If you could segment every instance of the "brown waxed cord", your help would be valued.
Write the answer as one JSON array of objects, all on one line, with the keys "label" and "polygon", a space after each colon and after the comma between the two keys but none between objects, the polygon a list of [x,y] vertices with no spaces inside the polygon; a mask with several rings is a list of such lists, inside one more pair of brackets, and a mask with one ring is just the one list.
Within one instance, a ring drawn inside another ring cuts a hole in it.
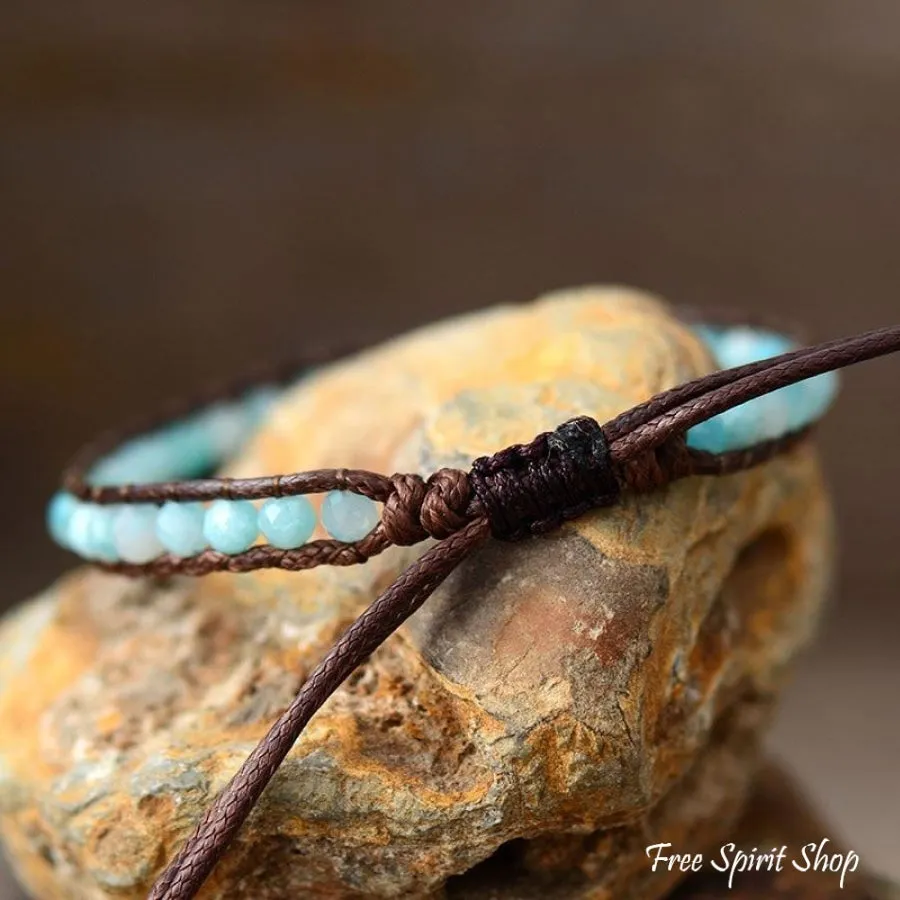
[{"label": "brown waxed cord", "polygon": [[427,552],[415,562],[351,625],[312,673],[288,708],[279,718],[205,814],[199,826],[154,886],[149,896],[150,900],[193,897],[237,832],[266,786],[312,716],[353,671],[426,601],[436,588],[476,546],[490,534],[486,518],[477,518]]},{"label": "brown waxed cord", "polygon": [[622,491],[649,492],[688,475],[729,473],[756,465],[794,446],[806,432],[793,433],[742,450],[716,454],[689,449],[685,441],[686,429],[765,393],[835,369],[900,350],[900,327],[892,327],[787,353],[768,360],[713,373],[664,392],[601,425],[589,417],[576,418],[526,444],[512,446],[474,462],[469,472],[444,468],[427,479],[411,474],[386,476],[360,470],[336,469],[248,479],[209,479],[141,485],[92,486],[86,478],[90,465],[122,438],[111,437],[80,457],[65,475],[65,488],[81,499],[101,504],[275,497],[333,490],[351,490],[384,504],[381,520],[365,538],[351,543],[332,540],[314,541],[292,551],[262,545],[232,556],[208,550],[188,559],[165,555],[145,564],[99,563],[104,569],[130,575],[201,575],[216,571],[242,572],[269,566],[296,570],[322,565],[350,565],[363,562],[392,545],[411,545],[431,536],[439,541],[405,572],[352,624],[309,677],[300,692],[214,802],[194,832],[154,885],[149,900],[189,900],[194,897],[308,722],[337,687],[417,608],[467,555],[489,535],[506,541],[544,533],[592,509],[616,503]]},{"label": "brown waxed cord", "polygon": [[[628,460],[670,439],[673,434],[682,433],[689,428],[722,412],[775,390],[818,375],[900,350],[900,326],[880,329],[842,340],[829,342],[809,349],[772,358],[761,368],[741,377],[727,380],[716,378],[716,374],[740,373],[741,368],[725,370],[708,377],[709,382],[716,385],[714,389],[699,391],[662,411],[651,419],[638,425],[632,421],[627,433],[621,435],[613,445],[612,454],[614,459]],[[701,388],[706,379],[698,379]]]}]

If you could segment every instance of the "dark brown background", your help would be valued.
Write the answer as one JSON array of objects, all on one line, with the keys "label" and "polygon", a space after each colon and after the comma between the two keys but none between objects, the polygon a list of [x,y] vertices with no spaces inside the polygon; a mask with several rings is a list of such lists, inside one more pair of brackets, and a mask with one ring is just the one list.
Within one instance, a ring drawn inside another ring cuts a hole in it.
[{"label": "dark brown background", "polygon": [[[433,318],[587,281],[631,283],[687,303],[734,306],[795,317],[826,337],[900,320],[900,5],[889,1],[594,3],[587,0],[446,3],[176,2],[34,0],[2,6],[0,61],[0,372],[0,463],[4,474],[3,603],[8,606],[43,585],[70,560],[50,549],[42,530],[42,510],[58,469],[80,442],[127,410],[264,357],[281,355],[319,338],[363,332],[384,335]],[[898,600],[900,369],[896,359],[855,370],[822,439],[844,534],[838,602],[820,648],[808,660],[785,704],[775,742],[870,865],[900,873],[896,850],[900,839]]]}]

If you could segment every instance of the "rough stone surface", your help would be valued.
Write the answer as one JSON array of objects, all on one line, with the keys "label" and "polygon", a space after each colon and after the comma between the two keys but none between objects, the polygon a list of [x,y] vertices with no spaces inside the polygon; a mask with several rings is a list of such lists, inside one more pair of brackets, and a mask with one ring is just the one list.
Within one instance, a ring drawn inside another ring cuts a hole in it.
[{"label": "rough stone surface", "polygon": [[[451,577],[424,609],[335,695],[291,754],[254,816],[204,891],[206,898],[468,898],[512,854],[545,898],[655,898],[672,884],[648,877],[643,847],[656,835],[686,846],[709,846],[729,833],[757,766],[759,739],[789,663],[812,633],[829,579],[831,519],[813,450],[807,446],[754,471],[722,479],[693,479],[587,516],[547,538],[514,545],[490,545]],[[341,629],[422,548],[391,551],[364,567],[136,583],[80,569],[8,618],[0,633],[0,825],[8,852],[23,882],[40,898],[141,898],[160,867]],[[657,391],[711,368],[703,347],[656,299],[622,289],[582,289],[429,327],[307,378],[286,396],[233,472],[251,474],[343,465],[391,472],[459,464],[586,412],[602,421]]]}]

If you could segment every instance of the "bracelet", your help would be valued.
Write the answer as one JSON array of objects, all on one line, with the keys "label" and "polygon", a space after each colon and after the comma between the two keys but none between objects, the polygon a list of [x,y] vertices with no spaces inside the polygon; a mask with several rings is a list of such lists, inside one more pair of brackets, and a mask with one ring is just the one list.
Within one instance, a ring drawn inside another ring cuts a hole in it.
[{"label": "bracelet", "polygon": [[[613,501],[617,493],[612,484],[604,485],[595,502],[596,485],[569,485],[579,501],[570,509],[548,485],[530,501],[534,509],[520,521],[500,523],[499,507],[510,505],[494,495],[487,460],[477,460],[471,473],[443,471],[426,483],[417,475],[382,476],[367,472],[337,470],[238,480],[211,479],[182,481],[214,469],[237,453],[279,395],[274,384],[247,390],[128,441],[114,436],[83,456],[64,478],[67,489],[53,497],[48,512],[48,530],[59,544],[111,570],[128,574],[204,574],[214,570],[245,571],[266,566],[293,569],[360,563],[391,545],[414,544],[428,536],[444,539],[465,522],[472,489],[493,510],[493,534],[508,540],[544,531],[596,505],[607,492]],[[735,452],[805,430],[825,412],[837,393],[834,372],[806,384],[784,389],[703,421],[687,431],[686,446],[695,451],[717,454]],[[765,330],[700,325],[695,328],[721,370],[755,362],[794,350],[790,338]],[[316,514],[305,494],[327,492],[321,507],[321,524],[333,540],[309,543],[317,524]],[[582,419],[580,435],[601,457],[606,453],[597,423]],[[577,452],[574,425],[554,433],[562,454]],[[529,452],[537,460],[545,450],[544,436]],[[690,474],[701,459],[685,458],[683,474]],[[572,472],[587,473],[584,460]],[[375,502],[385,505],[380,517]],[[257,510],[253,500],[266,500]],[[116,449],[102,452],[112,442]],[[268,543],[256,545],[261,535]]]},{"label": "bracelet", "polygon": [[[204,575],[216,571],[243,572],[269,567],[300,570],[322,565],[358,565],[393,545],[410,546],[429,538],[437,540],[342,635],[206,813],[194,832],[152,887],[150,900],[187,900],[194,897],[310,719],[332,693],[399,625],[422,605],[448,574],[488,536],[511,542],[550,531],[592,509],[615,504],[623,494],[653,491],[686,476],[727,474],[755,466],[797,445],[827,410],[837,393],[836,369],[900,350],[900,325],[801,349],[789,337],[766,328],[701,322],[692,326],[717,364],[717,371],[663,392],[602,424],[584,415],[524,443],[475,460],[468,471],[444,468],[425,479],[417,474],[383,475],[362,470],[332,469],[241,479],[200,477],[238,452],[277,397],[278,385],[297,377],[298,367],[275,374],[259,388],[243,382],[120,433],[108,435],[82,453],[64,475],[63,486],[48,508],[48,528],[57,542],[108,571],[133,576]],[[320,523],[330,537],[311,539],[319,523],[306,494],[324,493]]]}]

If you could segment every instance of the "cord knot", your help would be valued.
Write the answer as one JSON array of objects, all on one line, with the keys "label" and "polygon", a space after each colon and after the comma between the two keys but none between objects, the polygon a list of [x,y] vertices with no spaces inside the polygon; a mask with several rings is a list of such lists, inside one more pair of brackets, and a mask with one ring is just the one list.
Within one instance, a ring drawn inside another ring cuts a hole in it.
[{"label": "cord knot", "polygon": [[471,493],[467,474],[460,470],[449,468],[442,468],[433,473],[428,480],[426,493],[421,509],[420,520],[425,530],[433,537],[442,539],[459,530],[472,519],[468,511]]},{"label": "cord knot", "polygon": [[591,417],[579,417],[565,423],[552,431],[539,435],[528,444],[511,446],[489,457],[483,457],[475,461],[469,474],[469,480],[478,505],[488,517],[493,535],[499,539],[511,541],[547,532],[593,508],[614,504],[621,492],[612,464],[606,439],[601,426]]},{"label": "cord knot", "polygon": [[426,481],[417,474],[395,474],[390,478],[393,489],[385,502],[381,522],[386,537],[391,543],[402,546],[413,545],[429,537],[443,539],[458,531],[472,519],[467,513],[470,497],[470,490],[466,473],[456,469],[443,468],[437,471]]}]

